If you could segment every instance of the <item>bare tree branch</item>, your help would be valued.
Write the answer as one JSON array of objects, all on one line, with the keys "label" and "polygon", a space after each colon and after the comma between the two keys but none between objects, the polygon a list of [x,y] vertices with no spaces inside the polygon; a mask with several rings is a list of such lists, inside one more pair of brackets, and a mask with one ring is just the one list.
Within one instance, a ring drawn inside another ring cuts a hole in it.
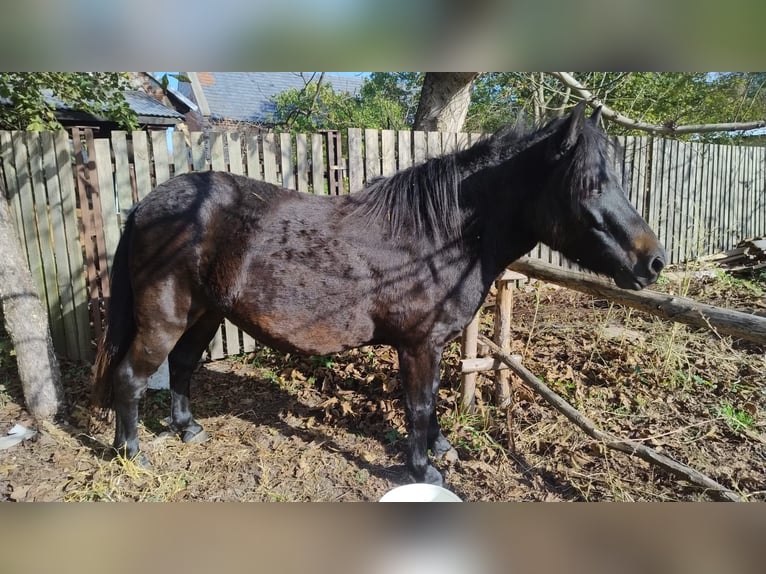
[{"label": "bare tree branch", "polygon": [[675,135],[695,133],[703,133],[737,131],[741,131],[766,127],[766,119],[750,122],[740,122],[709,124],[694,124],[675,126],[650,124],[632,119],[608,107],[570,74],[566,72],[550,72],[553,76],[557,78],[566,86],[572,89],[588,102],[591,107],[595,108],[600,106],[602,110],[602,116],[622,126],[661,135]]}]

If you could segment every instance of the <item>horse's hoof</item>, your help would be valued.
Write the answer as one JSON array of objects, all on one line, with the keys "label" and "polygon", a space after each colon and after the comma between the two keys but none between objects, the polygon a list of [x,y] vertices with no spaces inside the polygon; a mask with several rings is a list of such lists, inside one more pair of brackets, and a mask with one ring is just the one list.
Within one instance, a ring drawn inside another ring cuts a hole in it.
[{"label": "horse's hoof", "polygon": [[459,461],[459,457],[458,453],[455,448],[451,447],[446,451],[440,454],[440,458],[449,464],[453,464]]},{"label": "horse's hoof", "polygon": [[143,452],[139,452],[138,454],[134,456],[131,460],[132,463],[144,470],[152,470],[152,465],[149,459]]},{"label": "horse's hoof", "polygon": [[205,442],[209,439],[209,435],[205,430],[200,428],[199,430],[186,430],[181,433],[181,439],[183,443],[195,444],[199,444]]},{"label": "horse's hoof", "polygon": [[435,442],[431,449],[432,457],[437,460],[444,460],[451,464],[457,462],[459,457],[457,452],[445,437],[439,437]]},{"label": "horse's hoof", "polygon": [[418,478],[413,475],[411,471],[409,474],[412,482],[419,483],[425,483],[434,485],[444,487],[444,480],[441,474],[435,467],[428,465],[422,478]]}]

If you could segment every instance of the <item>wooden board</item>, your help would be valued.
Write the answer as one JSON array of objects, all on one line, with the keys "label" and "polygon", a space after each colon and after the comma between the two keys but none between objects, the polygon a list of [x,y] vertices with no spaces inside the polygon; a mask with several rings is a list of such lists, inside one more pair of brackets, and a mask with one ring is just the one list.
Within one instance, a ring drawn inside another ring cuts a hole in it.
[{"label": "wooden board", "polygon": [[349,187],[351,193],[361,190],[364,184],[365,179],[364,170],[364,159],[362,130],[358,128],[349,128],[348,133],[348,164]]},{"label": "wooden board", "polygon": [[381,164],[379,140],[379,134],[378,130],[372,129],[364,129],[365,155],[365,182],[369,183],[373,178],[381,175]]},{"label": "wooden board", "polygon": [[57,169],[61,199],[61,205],[64,223],[74,306],[74,318],[77,328],[79,359],[84,360],[91,360],[93,355],[93,348],[91,344],[91,332],[88,305],[89,298],[88,291],[87,275],[80,237],[80,228],[76,213],[76,192],[74,174],[72,168],[72,152],[68,132],[60,131],[55,133],[54,140]]},{"label": "wooden board", "polygon": [[235,174],[243,175],[245,174],[243,158],[242,139],[241,134],[234,132],[226,132],[225,137],[226,148],[228,151],[228,171]]},{"label": "wooden board", "polygon": [[191,132],[190,135],[192,162],[192,169],[197,172],[210,170],[206,155],[206,135],[201,132]]},{"label": "wooden board", "polygon": [[309,192],[309,172],[308,149],[308,140],[306,134],[296,134],[296,178],[298,191],[306,193]]},{"label": "wooden board", "polygon": [[120,236],[120,224],[118,216],[112,173],[110,141],[100,138],[93,141],[93,148],[98,184],[101,213],[101,222],[103,230],[107,271],[108,276],[111,272],[114,256]]},{"label": "wooden board", "polygon": [[250,178],[258,180],[263,180],[263,171],[261,166],[259,137],[255,135],[248,135],[245,140],[246,150],[246,156],[247,174]]},{"label": "wooden board", "polygon": [[401,130],[397,132],[398,148],[398,170],[403,170],[411,167],[413,163],[412,158],[412,132],[407,130]]},{"label": "wooden board", "polygon": [[189,150],[186,143],[186,139],[183,132],[177,130],[172,132],[173,171],[174,176],[184,174],[190,172],[190,159]]},{"label": "wooden board", "polygon": [[20,203],[14,159],[14,149],[10,131],[0,131],[0,162],[2,162],[3,173],[5,180],[6,192],[10,202],[17,234],[22,244],[22,248],[26,253],[26,242],[23,229],[23,220]]},{"label": "wooden board", "polygon": [[440,132],[428,131],[427,134],[427,157],[432,158],[439,157],[443,153],[441,133]]},{"label": "wooden board", "polygon": [[396,159],[396,132],[393,130],[381,130],[381,146],[382,168],[381,174],[384,176],[390,176],[397,172]]},{"label": "wooden board", "polygon": [[66,348],[60,298],[57,281],[55,257],[48,210],[47,192],[45,186],[45,177],[43,169],[43,157],[39,132],[28,131],[25,135],[27,147],[29,154],[31,179],[34,197],[35,217],[37,224],[37,234],[43,266],[43,275],[45,283],[45,297],[47,301],[48,315],[52,338],[55,348]]},{"label": "wooden board", "polygon": [[114,131],[111,135],[111,141],[114,154],[114,183],[116,192],[117,206],[117,211],[120,222],[120,232],[124,223],[123,217],[130,210],[133,205],[133,196],[128,152],[127,135],[125,131]]},{"label": "wooden board", "polygon": [[25,132],[13,131],[12,136],[14,159],[14,163],[18,184],[18,189],[23,225],[23,231],[30,271],[36,287],[43,303],[47,308],[47,301],[45,289],[45,282],[42,258],[37,237],[37,227],[31,180],[28,164],[28,157]]},{"label": "wooden board", "polygon": [[277,154],[275,134],[271,133],[263,135],[263,157],[264,179],[265,181],[279,185],[280,183],[277,174],[277,167],[276,160]]},{"label": "wooden board", "polygon": [[413,147],[413,164],[416,165],[425,162],[428,156],[427,153],[427,146],[426,133],[422,131],[412,131]]},{"label": "wooden board", "polygon": [[153,187],[151,175],[151,156],[149,152],[148,141],[146,132],[140,131],[132,131],[132,137],[134,156],[134,166],[136,182],[136,190],[139,201],[145,197],[151,191]]},{"label": "wooden board", "polygon": [[57,347],[58,350],[65,349],[65,356],[74,360],[81,360],[81,354],[79,346],[78,330],[75,314],[74,286],[72,280],[64,219],[64,212],[58,170],[53,132],[42,132],[40,136],[43,156],[43,169],[48,200],[48,210],[50,221],[50,234],[55,260],[55,269],[62,324],[64,342],[62,347]]},{"label": "wooden board", "polygon": [[151,145],[155,177],[155,185],[159,185],[170,178],[169,159],[167,140],[167,132],[163,130],[161,131],[154,131],[150,132]]},{"label": "wooden board", "polygon": [[325,178],[325,168],[326,162],[323,151],[324,150],[322,134],[311,134],[311,191],[315,194],[325,195],[328,193]]},{"label": "wooden board", "polygon": [[292,150],[292,144],[291,135],[288,133],[282,133],[280,136],[280,150],[282,181],[282,186],[291,189],[296,189],[295,168],[293,163]]}]

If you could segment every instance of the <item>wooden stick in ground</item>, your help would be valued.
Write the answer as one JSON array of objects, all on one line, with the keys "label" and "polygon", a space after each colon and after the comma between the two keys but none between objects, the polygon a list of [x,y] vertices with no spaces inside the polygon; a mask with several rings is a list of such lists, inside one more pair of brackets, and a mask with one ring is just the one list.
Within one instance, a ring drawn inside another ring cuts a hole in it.
[{"label": "wooden stick in ground", "polygon": [[[462,336],[462,356],[466,359],[471,359],[476,358],[478,350],[478,331],[480,310],[474,317],[465,329]],[[473,412],[475,404],[475,399],[476,381],[477,377],[476,372],[464,371],[462,375],[462,381],[461,404],[463,409],[467,412]]]},{"label": "wooden stick in ground", "polygon": [[664,294],[649,290],[635,291],[622,289],[604,280],[582,273],[563,269],[526,258],[522,258],[508,267],[531,277],[602,297],[664,318],[694,326],[713,330],[719,334],[730,335],[761,344],[766,344],[766,318],[696,302],[687,298]]},{"label": "wooden stick in ground", "polygon": [[548,402],[552,406],[580,428],[589,436],[603,443],[608,447],[642,459],[656,465],[681,478],[706,489],[709,494],[717,496],[727,501],[740,502],[744,501],[739,495],[701,473],[667,456],[663,455],[644,445],[630,440],[622,440],[601,430],[590,420],[549,388],[516,359],[504,352],[488,338],[480,334],[478,338],[493,351],[494,356],[509,366],[523,381]]}]

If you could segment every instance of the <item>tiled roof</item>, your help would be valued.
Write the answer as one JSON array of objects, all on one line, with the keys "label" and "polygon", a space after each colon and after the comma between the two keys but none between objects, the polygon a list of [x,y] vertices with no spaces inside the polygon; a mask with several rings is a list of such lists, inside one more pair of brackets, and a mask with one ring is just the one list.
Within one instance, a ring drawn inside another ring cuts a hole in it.
[{"label": "tiled roof", "polygon": [[[313,73],[303,73],[283,72],[278,73],[258,72],[239,73],[201,72],[197,74],[207,102],[211,117],[215,119],[228,119],[247,122],[270,122],[274,111],[274,96],[291,88],[301,89]],[[363,78],[354,76],[339,76],[326,74],[323,83],[332,85],[335,90],[357,94],[362,87]],[[188,84],[182,84],[181,92],[185,94],[188,89]]]}]

